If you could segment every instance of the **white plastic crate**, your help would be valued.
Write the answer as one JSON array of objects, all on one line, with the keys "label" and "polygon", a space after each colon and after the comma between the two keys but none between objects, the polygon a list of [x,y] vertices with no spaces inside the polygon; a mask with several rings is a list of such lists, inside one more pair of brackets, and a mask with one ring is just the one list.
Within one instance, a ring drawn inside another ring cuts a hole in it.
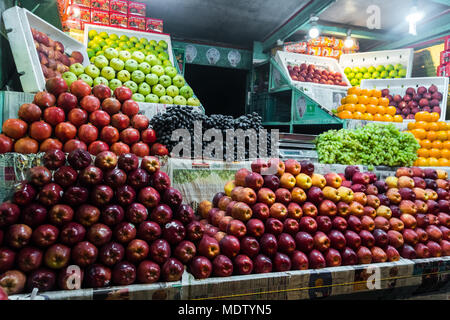
[{"label": "white plastic crate", "polygon": [[[427,88],[434,84],[437,86],[439,92],[441,92],[443,96],[442,100],[440,104],[441,111],[440,120],[444,122],[446,113],[448,91],[449,79],[448,77],[420,77],[416,78],[410,78],[388,79],[362,79],[360,87],[364,89],[377,89],[381,90],[387,88],[389,89],[391,95],[398,94],[402,96],[406,93],[406,89],[409,87],[416,89],[421,86],[423,86]],[[410,121],[405,119],[404,121]]]},{"label": "white plastic crate", "polygon": [[45,78],[41,68],[38,54],[34,44],[31,28],[34,28],[48,35],[52,40],[61,42],[64,46],[65,53],[70,55],[74,51],[78,51],[82,53],[84,60],[82,65],[86,66],[90,63],[85,46],[51,25],[42,19],[25,9],[15,6],[3,12],[3,18],[17,70],[21,74],[20,78],[22,86],[23,92],[37,92],[45,89]]},{"label": "white plastic crate", "polygon": [[406,78],[410,78],[411,76],[414,52],[412,48],[408,48],[406,49],[390,50],[367,52],[362,53],[342,54],[339,60],[339,64],[343,70],[347,67],[365,67],[383,65],[391,64],[394,65],[400,63],[406,67]]},{"label": "white plastic crate", "polygon": [[84,31],[84,45],[87,47],[89,40],[88,34],[90,30],[95,30],[99,33],[104,31],[111,35],[113,33],[119,36],[124,35],[130,37],[134,36],[138,38],[145,38],[149,40],[155,40],[157,41],[162,40],[166,41],[168,45],[167,52],[169,56],[169,59],[174,66],[174,59],[172,50],[171,39],[170,35],[168,34],[156,32],[148,32],[132,30],[128,29],[111,27],[99,25],[91,24],[85,24]]}]

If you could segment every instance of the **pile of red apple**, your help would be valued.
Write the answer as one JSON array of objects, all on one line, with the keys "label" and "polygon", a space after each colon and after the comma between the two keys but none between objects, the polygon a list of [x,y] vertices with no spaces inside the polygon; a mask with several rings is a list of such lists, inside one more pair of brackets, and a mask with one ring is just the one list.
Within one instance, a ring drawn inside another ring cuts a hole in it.
[{"label": "pile of red apple", "polygon": [[288,64],[287,68],[290,76],[292,80],[296,81],[305,82],[309,82],[321,84],[335,85],[344,86],[348,86],[342,78],[342,74],[339,72],[333,72],[325,68],[316,66],[312,64],[301,63],[303,64],[297,65]]},{"label": "pile of red apple", "polygon": [[[241,168],[225,187],[225,193],[221,192],[215,195],[212,202],[204,201],[199,205],[199,213],[203,219],[195,223],[206,231],[197,248],[199,255],[193,258],[189,270],[196,278],[270,272],[394,261],[400,260],[400,256],[411,259],[450,255],[449,181],[445,172],[430,169],[410,168],[397,169],[397,177],[391,177],[384,181],[379,181],[374,173],[362,173],[356,165],[347,167],[344,174],[329,173],[323,176],[314,172],[314,165],[307,161],[270,159],[268,163],[258,160],[252,163],[252,172]],[[279,171],[274,175],[263,175],[259,173],[270,165]]]},{"label": "pile of red apple", "polygon": [[111,89],[105,85],[98,85],[92,88],[82,80],[72,82],[69,93],[67,83],[61,78],[57,77],[47,80],[46,86],[47,91],[39,92],[35,95],[33,103],[22,104],[18,112],[18,119],[9,119],[4,122],[0,136],[0,153],[16,152],[25,154],[43,152],[54,149],[62,150],[67,153],[80,148],[88,151],[93,155],[110,150],[118,155],[130,152],[139,156],[156,155],[163,156],[168,154],[167,148],[156,142],[156,132],[149,127],[149,119],[144,115],[139,113],[139,104],[131,99],[132,93],[130,89],[124,86],[115,89],[113,98],[111,94]]},{"label": "pile of red apple", "polygon": [[70,66],[75,63],[83,63],[83,55],[78,51],[73,51],[70,56],[66,55],[64,46],[61,42],[52,40],[48,35],[33,28],[30,29],[33,37],[35,48],[36,48],[41,66],[45,79],[48,79],[54,77],[60,77],[65,72],[69,71]]},{"label": "pile of red apple", "polygon": [[443,98],[442,93],[438,91],[437,85],[431,85],[428,89],[422,85],[416,89],[409,87],[405,90],[405,95],[401,96],[400,94],[391,95],[389,89],[382,89],[382,96],[389,99],[389,105],[396,107],[396,114],[400,114],[404,119],[415,119],[414,115],[420,111],[441,113],[440,104]]},{"label": "pile of red apple", "polygon": [[[67,156],[60,150],[51,150],[45,153],[43,160],[44,166],[31,167],[28,180],[21,183],[11,201],[0,204],[0,286],[9,294],[28,292],[35,288],[44,291],[69,288],[76,278],[85,287],[101,287],[113,285],[128,285],[134,283],[152,283],[158,281],[177,281],[182,277],[186,257],[195,247],[188,239],[196,238],[195,227],[191,222],[194,218],[194,212],[189,205],[183,204],[181,192],[172,187],[168,175],[161,170],[157,157],[147,156],[140,161],[136,155],[128,153],[118,156],[110,151],[104,151],[95,156],[95,162],[86,150],[76,149]],[[78,266],[82,271],[75,275],[73,266]]]}]

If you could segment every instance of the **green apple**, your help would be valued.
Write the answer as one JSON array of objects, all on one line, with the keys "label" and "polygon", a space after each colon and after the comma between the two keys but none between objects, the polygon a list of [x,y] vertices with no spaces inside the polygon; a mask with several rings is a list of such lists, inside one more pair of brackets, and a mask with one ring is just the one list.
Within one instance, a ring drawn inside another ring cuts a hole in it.
[{"label": "green apple", "polygon": [[372,77],[370,78],[375,79],[376,79],[380,77],[380,72],[376,71],[372,73]]},{"label": "green apple", "polygon": [[354,72],[350,72],[347,76],[348,79],[350,80],[354,78],[355,78],[355,73]]},{"label": "green apple", "polygon": [[155,47],[155,51],[158,53],[160,53],[164,51],[164,49],[160,46],[159,45]]},{"label": "green apple", "polygon": [[131,77],[132,81],[137,82],[135,83],[139,84],[145,81],[145,75],[142,71],[138,70],[136,70],[132,72]]},{"label": "green apple", "polygon": [[157,57],[162,61],[169,59],[169,56],[167,52],[160,52]]},{"label": "green apple", "polygon": [[169,76],[170,78],[174,78],[177,74],[177,72],[176,68],[175,68],[171,66],[168,66],[164,68],[165,74]]},{"label": "green apple", "polygon": [[164,95],[159,98],[159,102],[163,104],[173,104],[173,98],[167,95]]},{"label": "green apple", "polygon": [[103,50],[98,51],[96,52],[96,56],[104,55],[104,54]]},{"label": "green apple", "polygon": [[164,66],[162,67],[173,66],[170,60],[166,59],[168,60],[164,60],[162,65]]},{"label": "green apple", "polygon": [[95,58],[94,62],[95,66],[101,69],[109,65],[109,62],[107,58],[103,55],[99,55]]},{"label": "green apple", "polygon": [[129,71],[125,70],[120,70],[122,71],[119,71],[117,75],[117,79],[121,81],[122,82],[126,82],[130,80],[131,79],[131,75]]},{"label": "green apple", "polygon": [[379,65],[376,67],[376,71],[380,72],[380,73],[384,71],[385,69],[383,65]]},{"label": "green apple", "polygon": [[101,70],[101,76],[102,76],[108,80],[111,80],[115,78],[116,74],[115,70],[111,67],[107,66]]},{"label": "green apple", "polygon": [[84,73],[91,77],[91,78],[95,78],[99,76],[100,74],[100,69],[94,65],[92,63],[85,68]]},{"label": "green apple", "polygon": [[356,86],[358,83],[358,79],[354,78],[350,80],[350,84],[353,86]]},{"label": "green apple", "polygon": [[173,84],[179,88],[183,87],[185,85],[185,81],[183,76],[179,75],[176,75],[172,80]]},{"label": "green apple", "polygon": [[131,98],[135,101],[140,102],[145,102],[145,96],[139,93],[134,93]]},{"label": "green apple", "polygon": [[407,75],[406,69],[400,69],[398,72],[398,76],[403,78],[406,77],[406,73]]},{"label": "green apple", "polygon": [[173,103],[177,105],[186,105],[187,103],[187,102],[186,98],[180,95],[177,96],[173,98]]},{"label": "green apple", "polygon": [[388,71],[390,71],[394,70],[394,66],[392,64],[388,64],[386,67],[387,72]]},{"label": "green apple", "polygon": [[109,82],[109,86],[112,91],[113,91],[117,88],[122,86],[122,81],[118,79],[113,79]]},{"label": "green apple", "polygon": [[91,39],[92,39],[99,34],[98,33],[96,30],[93,29],[88,32],[88,38]]},{"label": "green apple", "polygon": [[141,62],[138,67],[138,69],[144,73],[145,74],[149,74],[151,71],[151,65],[147,62]]},{"label": "green apple", "polygon": [[136,60],[138,63],[142,63],[145,59],[145,56],[142,52],[138,51],[134,51],[132,55],[132,59]]},{"label": "green apple", "polygon": [[361,73],[366,74],[364,73],[368,72],[368,69],[365,67],[361,67],[360,70]]},{"label": "green apple", "polygon": [[395,70],[391,70],[389,73],[389,77],[393,78],[398,76],[398,72]]},{"label": "green apple", "polygon": [[125,62],[125,69],[130,72],[132,72],[138,69],[138,63],[137,61],[133,59],[130,59]]},{"label": "green apple", "polygon": [[370,79],[371,78],[371,74],[369,72],[365,72],[363,75],[363,79]]},{"label": "green apple", "polygon": [[94,63],[96,56],[94,56],[96,55],[92,56],[89,60],[91,64],[95,64]]},{"label": "green apple", "polygon": [[104,49],[105,54],[104,54],[107,59],[110,60],[114,58],[118,58],[119,57],[119,53],[116,49],[112,48],[107,48],[109,49]]},{"label": "green apple", "polygon": [[164,50],[168,48],[168,45],[166,41],[165,40],[161,40],[158,42],[158,46],[162,47]]},{"label": "green apple", "polygon": [[92,87],[93,83],[93,79],[88,75],[86,74],[82,74],[78,76],[78,79],[82,80],[88,84],[88,85]]},{"label": "green apple", "polygon": [[130,80],[122,84],[125,86],[129,88],[132,92],[132,93],[136,93],[138,89],[138,85],[134,82]]},{"label": "green apple", "polygon": [[159,77],[162,77],[160,76],[164,75],[164,68],[162,66],[158,65],[154,65],[151,69],[151,72],[155,74]]},{"label": "green apple", "polygon": [[145,102],[152,103],[159,103],[159,97],[157,95],[153,94],[147,94],[145,98]]},{"label": "green apple", "polygon": [[388,71],[384,70],[380,73],[380,77],[383,78],[387,78],[388,76]]},{"label": "green apple", "polygon": [[77,76],[78,76],[83,73],[84,73],[84,68],[82,64],[80,63],[74,63],[69,67],[69,71],[73,73]]},{"label": "green apple", "polygon": [[146,83],[150,85],[150,86],[154,86],[154,85],[158,84],[159,80],[159,78],[156,74],[152,73],[150,73],[146,75],[145,79]]},{"label": "green apple", "polygon": [[359,67],[353,67],[352,70],[352,72],[356,74],[360,72],[359,69]]},{"label": "green apple", "polygon": [[128,36],[124,35],[121,35],[119,38],[120,41],[128,41],[129,40]]},{"label": "green apple", "polygon": [[190,97],[187,101],[187,105],[192,106],[200,106],[201,104],[199,100],[200,99],[198,99],[194,97]]},{"label": "green apple", "polygon": [[108,33],[104,31],[102,32],[100,32],[99,35],[101,37],[104,39],[108,38]]},{"label": "green apple", "polygon": [[157,95],[158,97],[162,97],[166,92],[165,87],[160,84],[156,84],[156,85],[152,87],[152,93]]},{"label": "green apple", "polygon": [[140,38],[139,40],[139,44],[140,43],[145,46],[146,45],[149,43],[148,39],[144,38]]},{"label": "green apple", "polygon": [[179,95],[179,91],[178,87],[174,85],[171,85],[166,88],[166,94],[172,97],[174,97],[178,95]]},{"label": "green apple", "polygon": [[111,58],[109,65],[116,71],[120,71],[124,69],[125,63],[121,59],[117,58],[113,58],[112,60]]},{"label": "green apple", "polygon": [[166,88],[172,84],[172,78],[167,75],[161,75],[159,78],[159,83],[163,85]]},{"label": "green apple", "polygon": [[120,38],[116,35],[118,34],[113,34],[115,33],[109,35],[109,37],[110,39],[115,41],[119,39]]},{"label": "green apple", "polygon": [[138,43],[139,41],[139,39],[135,36],[131,36],[133,37],[130,37],[129,41],[130,41],[134,43]]},{"label": "green apple", "polygon": [[360,72],[356,74],[355,77],[355,78],[359,80],[363,78],[363,73]]},{"label": "green apple", "polygon": [[406,68],[401,64],[399,63],[398,65],[397,63],[394,67],[395,70],[398,70]]},{"label": "green apple", "polygon": [[95,57],[95,51],[93,49],[89,48],[87,50],[88,57],[89,59],[93,57],[94,55]]},{"label": "green apple", "polygon": [[131,59],[131,55],[128,51],[124,50],[123,50],[119,52],[119,59],[120,59],[125,62],[126,61],[130,59]]},{"label": "green apple", "polygon": [[62,73],[62,78],[64,79],[67,84],[67,85],[70,89],[70,85],[73,84],[71,83],[77,80],[77,75],[73,72],[69,71]]},{"label": "green apple", "polygon": [[154,47],[158,45],[157,41],[155,40],[151,40],[150,39],[149,44]]},{"label": "green apple", "polygon": [[152,54],[150,54],[145,57],[145,62],[149,63],[152,66],[157,65],[158,58],[154,55]]},{"label": "green apple", "polygon": [[372,73],[376,72],[376,68],[374,66],[370,66],[368,69],[369,74],[370,73]]},{"label": "green apple", "polygon": [[151,93],[151,88],[146,82],[142,82],[141,84],[140,82],[138,89],[138,93],[142,94],[142,95],[146,96]]},{"label": "green apple", "polygon": [[190,89],[190,87],[186,85],[181,88],[180,89],[180,95],[184,97],[186,99],[187,99],[193,96],[193,91],[191,87]]},{"label": "green apple", "polygon": [[108,86],[109,86],[109,81],[105,78],[101,76],[97,77],[93,80],[93,85],[95,86],[101,84]]},{"label": "green apple", "polygon": [[353,70],[349,67],[347,67],[344,69],[344,73],[347,74],[351,72]]}]

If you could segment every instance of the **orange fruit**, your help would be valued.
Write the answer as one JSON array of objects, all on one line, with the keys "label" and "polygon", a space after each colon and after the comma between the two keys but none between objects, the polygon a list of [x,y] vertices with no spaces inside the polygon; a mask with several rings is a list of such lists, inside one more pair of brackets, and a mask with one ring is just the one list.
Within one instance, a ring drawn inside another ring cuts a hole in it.
[{"label": "orange fruit", "polygon": [[377,113],[380,114],[385,114],[386,112],[386,108],[384,106],[378,105],[377,106]]},{"label": "orange fruit", "polygon": [[365,113],[366,109],[366,106],[363,104],[356,104],[355,106],[355,110],[361,112],[361,113]]},{"label": "orange fruit", "polygon": [[450,162],[447,158],[439,158],[438,161],[440,166],[449,166]]},{"label": "orange fruit", "polygon": [[438,121],[440,117],[439,113],[436,112],[432,112],[430,115],[431,120],[430,121],[436,122]]},{"label": "orange fruit", "polygon": [[339,105],[341,106],[338,106],[336,110],[338,113],[342,111],[344,111],[344,105]]},{"label": "orange fruit", "polygon": [[450,151],[450,140],[447,140],[442,142],[442,147],[445,149],[449,149]]},{"label": "orange fruit", "polygon": [[389,99],[384,97],[380,97],[378,100],[379,105],[381,105],[385,107],[387,107],[389,104]]},{"label": "orange fruit", "polygon": [[419,166],[428,166],[428,162],[427,158],[422,157],[418,157],[414,163],[414,165]]},{"label": "orange fruit", "polygon": [[[428,130],[429,126],[429,123],[424,121],[416,121],[414,127],[416,128],[425,129],[423,130]],[[411,123],[413,123],[412,121]]]},{"label": "orange fruit", "polygon": [[437,158],[431,157],[429,158],[428,159],[428,166],[439,166],[439,162]]},{"label": "orange fruit", "polygon": [[361,89],[361,91],[360,95],[361,95],[365,96],[370,97],[370,90],[366,89]]},{"label": "orange fruit", "polygon": [[388,114],[384,114],[383,117],[384,120],[383,121],[389,122],[393,122],[393,120],[394,120],[392,115]]},{"label": "orange fruit", "polygon": [[368,113],[375,114],[377,113],[377,106],[372,104],[368,104],[370,105],[366,105],[366,109]]},{"label": "orange fruit", "polygon": [[418,121],[423,121],[427,122],[431,121],[430,114],[430,113],[424,111],[420,111],[415,114],[415,120]]},{"label": "orange fruit", "polygon": [[441,157],[448,159],[450,159],[450,150],[448,149],[441,149]]},{"label": "orange fruit", "polygon": [[372,89],[370,92],[370,94],[373,98],[374,97],[380,98],[382,95],[382,94],[381,90],[376,89]]},{"label": "orange fruit", "polygon": [[358,96],[354,94],[353,94],[346,96],[346,103],[351,104],[357,104],[358,102]]},{"label": "orange fruit", "polygon": [[431,149],[432,147],[432,142],[430,140],[426,139],[422,140],[419,143],[422,148]]},{"label": "orange fruit", "polygon": [[437,122],[429,122],[428,125],[428,130],[431,131],[437,131],[439,130],[439,126]]},{"label": "orange fruit", "polygon": [[448,131],[438,131],[437,134],[437,139],[442,141],[446,141],[448,139],[447,132]]},{"label": "orange fruit", "polygon": [[368,104],[372,104],[376,105],[380,104],[378,102],[378,98],[376,97],[369,97],[368,102]]},{"label": "orange fruit", "polygon": [[347,94],[349,95],[354,94],[358,96],[361,94],[361,88],[357,86],[353,87],[352,87],[347,90]]},{"label": "orange fruit", "polygon": [[415,129],[411,130],[411,131],[416,138],[421,140],[425,138],[426,136],[427,138],[427,132],[423,129]]},{"label": "orange fruit", "polygon": [[338,113],[338,117],[342,119],[352,119],[352,112],[345,110]]},{"label": "orange fruit", "polygon": [[443,148],[442,147],[442,142],[439,140],[435,140],[431,142],[432,148],[439,149]]},{"label": "orange fruit", "polygon": [[447,131],[447,123],[443,121],[438,121],[437,123],[439,127],[439,130],[442,131]]},{"label": "orange fruit", "polygon": [[341,104],[343,105],[346,104],[346,97],[343,97],[341,100]]},{"label": "orange fruit", "polygon": [[376,121],[383,121],[383,115],[377,113],[377,114],[374,115],[373,120]]},{"label": "orange fruit", "polygon": [[349,111],[353,113],[355,110],[355,104],[347,104],[345,105],[344,106],[344,110]]},{"label": "orange fruit", "polygon": [[353,119],[360,120],[362,119],[363,114],[361,112],[357,111],[356,110],[353,114]]},{"label": "orange fruit", "polygon": [[433,148],[429,150],[429,155],[430,157],[439,158],[441,153],[440,154],[440,150],[436,148]]},{"label": "orange fruit", "polygon": [[363,116],[362,120],[371,121],[373,121],[373,115],[369,113],[364,113]]},{"label": "orange fruit", "polygon": [[412,130],[412,129],[416,128],[416,122],[408,122],[407,127],[408,130]]},{"label": "orange fruit", "polygon": [[[437,139],[437,132],[435,131],[430,131],[426,132],[426,138],[431,141],[433,141]],[[418,130],[420,129],[415,129]]]},{"label": "orange fruit", "polygon": [[423,157],[428,158],[430,153],[428,149],[423,148],[419,148],[417,152],[417,153],[419,157]]},{"label": "orange fruit", "polygon": [[394,115],[393,117],[393,121],[396,122],[403,122],[403,117],[400,115]]},{"label": "orange fruit", "polygon": [[396,114],[396,108],[393,106],[384,106],[385,108],[385,112],[390,115],[393,116]]},{"label": "orange fruit", "polygon": [[358,95],[358,103],[366,105],[367,104],[368,104],[369,99],[368,97],[364,95],[360,95],[359,97]]}]

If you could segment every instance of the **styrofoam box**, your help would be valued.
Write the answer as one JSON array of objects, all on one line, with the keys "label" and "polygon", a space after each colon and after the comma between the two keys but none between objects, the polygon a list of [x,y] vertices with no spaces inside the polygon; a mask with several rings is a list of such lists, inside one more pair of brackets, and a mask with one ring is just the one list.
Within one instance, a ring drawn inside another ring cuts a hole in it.
[{"label": "styrofoam box", "polygon": [[52,40],[61,42],[64,45],[65,53],[70,55],[74,51],[78,51],[82,53],[84,59],[82,64],[86,67],[89,63],[89,59],[85,46],[27,10],[16,6],[2,12],[4,22],[17,70],[21,74],[20,78],[22,86],[23,92],[37,92],[45,89],[45,78],[41,68],[38,54],[34,44],[34,40],[30,29],[33,28],[48,35]]},{"label": "styrofoam box", "polygon": [[367,52],[362,53],[342,54],[339,60],[339,64],[343,70],[347,67],[365,67],[383,65],[391,64],[394,65],[399,63],[404,65],[406,68],[406,78],[412,77],[411,76],[414,52],[412,48],[408,48],[406,49],[390,50]]},{"label": "styrofoam box", "polygon": [[166,41],[168,45],[167,52],[169,55],[169,59],[174,65],[174,59],[172,51],[171,38],[169,34],[166,34],[157,32],[151,32],[137,31],[128,29],[111,27],[99,25],[89,24],[85,24],[84,33],[84,45],[87,46],[89,39],[88,34],[90,30],[95,30],[99,33],[104,31],[109,34],[114,33],[120,37],[121,35],[125,35],[129,37],[135,36],[139,39],[141,38],[145,38],[149,40],[155,40],[157,41],[162,40]]},{"label": "styrofoam box", "polygon": [[[410,87],[416,89],[420,86],[423,86],[427,88],[434,84],[437,86],[439,92],[441,92],[443,96],[442,100],[440,104],[441,111],[440,120],[444,121],[446,113],[449,78],[447,77],[420,77],[416,78],[410,78],[388,79],[362,79],[360,87],[364,89],[377,89],[381,90],[387,88],[389,89],[391,95],[400,94],[402,97],[405,93],[407,88]],[[409,121],[408,119],[403,121]]]}]

